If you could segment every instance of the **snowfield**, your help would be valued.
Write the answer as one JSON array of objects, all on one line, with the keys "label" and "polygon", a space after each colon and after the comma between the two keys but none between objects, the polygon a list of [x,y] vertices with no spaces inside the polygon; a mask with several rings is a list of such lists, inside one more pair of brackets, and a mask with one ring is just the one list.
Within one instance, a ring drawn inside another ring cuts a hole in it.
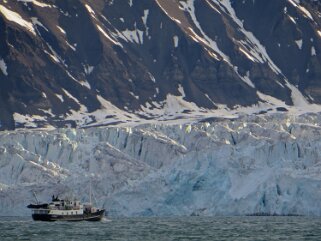
[{"label": "snowfield", "polygon": [[99,127],[83,129],[61,129],[50,131],[21,130],[13,132],[0,132],[0,215],[30,215],[27,205],[33,201],[33,190],[40,201],[48,201],[53,194],[63,197],[79,197],[83,201],[88,201],[89,185],[91,180],[96,204],[105,208],[111,216],[226,215],[242,215],[262,213],[286,215],[290,214],[301,215],[314,215],[321,216],[321,114],[308,114],[297,116],[282,114],[272,114],[259,116],[245,116],[230,120],[216,119],[190,124],[154,125],[150,124],[133,127]]}]

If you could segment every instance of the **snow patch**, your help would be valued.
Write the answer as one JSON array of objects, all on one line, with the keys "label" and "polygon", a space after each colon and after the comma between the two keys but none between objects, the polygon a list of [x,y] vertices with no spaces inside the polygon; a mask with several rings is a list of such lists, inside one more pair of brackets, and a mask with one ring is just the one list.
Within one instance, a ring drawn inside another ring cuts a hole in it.
[{"label": "snow patch", "polygon": [[26,29],[34,35],[36,35],[35,28],[34,30],[33,24],[23,19],[20,14],[17,13],[8,9],[2,5],[0,5],[0,11],[4,16],[7,20],[15,23]]},{"label": "snow patch", "polygon": [[180,84],[179,85],[178,90],[183,98],[187,97],[186,96],[183,86]]},{"label": "snow patch", "polygon": [[93,15],[96,15],[93,9],[87,4],[85,4],[85,6],[88,12]]},{"label": "snow patch", "polygon": [[0,59],[0,69],[5,76],[8,76],[7,67],[7,66],[4,60],[2,59]]},{"label": "snow patch", "polygon": [[250,77],[250,72],[248,71],[247,70],[246,74],[247,75],[242,78],[245,82],[246,83],[253,88],[255,88],[255,86],[251,80]]},{"label": "snow patch", "polygon": [[174,47],[177,48],[178,46],[179,39],[178,36],[174,36],[173,39],[174,43]]},{"label": "snow patch", "polygon": [[302,38],[301,40],[296,40],[295,42],[300,50],[302,49],[303,42]]},{"label": "snow patch", "polygon": [[[181,24],[181,21],[178,19],[177,19],[170,15],[162,5],[162,3],[161,5],[158,1],[160,0],[156,0],[156,2],[158,5],[167,16],[172,20],[178,24]],[[162,21],[160,27],[162,30]]]},{"label": "snow patch", "polygon": [[22,124],[26,127],[36,128],[37,126],[35,122],[40,121],[46,121],[46,118],[42,116],[36,115],[23,115],[19,113],[14,113],[13,116],[14,120],[16,124]]},{"label": "snow patch", "polygon": [[249,54],[251,53],[249,53],[243,49],[244,48],[239,47],[239,50],[249,59],[253,62],[257,62],[257,61],[254,57]]},{"label": "snow patch", "polygon": [[79,83],[83,86],[90,90],[91,88],[91,87],[90,83],[86,80],[81,80],[77,82]]},{"label": "snow patch", "polygon": [[57,25],[56,26],[60,32],[64,34],[65,36],[66,34],[66,33],[64,29]]},{"label": "snow patch", "polygon": [[69,48],[70,48],[74,51],[76,51],[76,47],[74,47],[78,45],[76,44],[72,45],[66,40],[65,42]]},{"label": "snow patch", "polygon": [[260,42],[253,34],[252,32],[247,31],[244,27],[243,22],[237,17],[235,12],[231,4],[230,0],[224,0],[217,2],[214,0],[211,1],[214,3],[218,3],[222,11],[228,14],[233,20],[240,28],[241,32],[244,34],[247,39],[247,41],[241,41],[241,42],[244,46],[248,46],[248,48],[251,54],[251,56],[255,58],[258,62],[263,63],[267,62],[271,69],[277,74],[282,74],[281,70],[278,67],[272,60],[269,56],[266,50],[266,49]]},{"label": "snow patch", "polygon": [[142,18],[146,31],[146,36],[150,35],[149,34],[149,27],[147,25],[147,20],[149,13],[149,9],[145,9],[147,10],[144,10],[144,16]]},{"label": "snow patch", "polygon": [[134,94],[134,93],[130,91],[131,92],[129,92],[131,96],[132,96],[136,99],[139,100],[139,96]]},{"label": "snow patch", "polygon": [[310,20],[314,21],[314,20],[311,14],[307,9],[302,6],[301,6],[299,1],[292,0],[288,0],[288,2],[301,11],[305,17],[309,18]]},{"label": "snow patch", "polygon": [[41,27],[47,31],[48,32],[50,31],[37,19],[39,18],[33,17],[31,18],[33,25],[37,25]]},{"label": "snow patch", "polygon": [[110,41],[114,44],[119,46],[123,47],[120,43],[116,41],[107,34],[102,27],[100,27],[97,23],[96,25],[97,27],[100,32]]},{"label": "snow patch", "polygon": [[206,34],[203,30],[199,22],[198,21],[195,13],[194,0],[189,0],[185,2],[180,2],[180,4],[185,11],[188,12],[194,24],[200,32],[201,33],[203,37],[199,36],[192,28],[188,28],[190,29],[192,34],[191,36],[194,40],[198,40],[195,42],[201,42],[210,48],[216,53],[221,56],[223,60],[229,63],[230,63],[230,60],[228,56],[219,49],[217,43],[214,41],[208,36]]},{"label": "snow patch", "polygon": [[143,40],[144,32],[140,30],[137,29],[133,30],[129,30],[127,29],[118,34],[118,36],[126,41],[130,41],[130,42],[139,44],[143,44]]},{"label": "snow patch", "polygon": [[64,102],[63,96],[58,94],[54,94],[61,100],[59,101]]},{"label": "snow patch", "polygon": [[149,13],[149,9],[145,9],[144,12],[144,16],[142,18],[144,25],[147,26],[147,20]]},{"label": "snow patch", "polygon": [[90,75],[93,71],[94,70],[94,66],[86,65],[82,65],[84,66],[84,70],[86,75]]},{"label": "snow patch", "polygon": [[289,19],[295,24],[297,24],[295,20],[292,16],[288,15]]},{"label": "snow patch", "polygon": [[154,76],[149,72],[148,73],[148,74],[153,83],[156,83],[156,80]]},{"label": "snow patch", "polygon": [[311,56],[316,56],[316,50],[314,46],[312,46],[311,49]]},{"label": "snow patch", "polygon": [[58,63],[62,62],[60,63],[64,63],[64,62],[61,58],[52,47],[49,43],[46,43],[51,53],[47,52],[49,51],[44,50],[44,52],[48,54],[52,59],[54,62]]},{"label": "snow patch", "polygon": [[43,3],[44,2],[40,2],[36,0],[18,0],[18,2],[29,3],[31,3],[37,6],[44,8],[46,7],[51,8],[56,7],[56,6]]},{"label": "snow patch", "polygon": [[80,105],[80,103],[78,99],[76,98],[66,90],[63,88],[62,87],[63,92],[70,98],[76,102],[76,103]]}]

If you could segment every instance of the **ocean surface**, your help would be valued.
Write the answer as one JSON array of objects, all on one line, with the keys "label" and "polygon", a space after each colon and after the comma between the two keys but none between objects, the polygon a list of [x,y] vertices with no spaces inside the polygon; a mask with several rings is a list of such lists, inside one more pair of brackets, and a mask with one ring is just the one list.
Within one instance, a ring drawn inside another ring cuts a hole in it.
[{"label": "ocean surface", "polygon": [[37,222],[25,217],[0,217],[0,241],[15,240],[53,240],[57,241],[66,240],[70,241],[97,240],[117,240],[121,241],[126,240],[152,241],[189,240],[239,240],[243,241],[254,240],[289,240],[293,241],[298,240],[321,240],[321,218],[309,217],[210,217],[158,218],[120,218],[108,220],[106,219],[101,222]]}]

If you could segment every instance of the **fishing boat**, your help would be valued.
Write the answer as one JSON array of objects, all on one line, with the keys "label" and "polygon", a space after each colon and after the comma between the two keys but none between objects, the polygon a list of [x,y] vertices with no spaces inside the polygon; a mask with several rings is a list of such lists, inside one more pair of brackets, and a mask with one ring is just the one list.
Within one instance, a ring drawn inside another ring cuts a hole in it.
[{"label": "fishing boat", "polygon": [[52,201],[49,203],[39,203],[35,195],[36,200],[36,204],[31,204],[27,206],[32,212],[32,216],[33,220],[38,221],[100,221],[103,217],[106,209],[99,209],[93,206],[91,202],[82,204],[80,201],[74,199],[68,200],[70,199],[59,199],[58,197],[52,196]]}]

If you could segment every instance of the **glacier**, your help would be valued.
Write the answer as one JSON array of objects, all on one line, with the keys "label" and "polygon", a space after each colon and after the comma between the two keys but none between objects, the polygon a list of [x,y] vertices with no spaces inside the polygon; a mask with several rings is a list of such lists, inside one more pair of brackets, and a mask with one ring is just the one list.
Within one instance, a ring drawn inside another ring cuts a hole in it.
[{"label": "glacier", "polygon": [[199,215],[203,216],[268,214],[287,215],[308,215],[321,216],[321,126],[321,113],[305,114],[298,116],[281,113],[260,115],[246,115],[230,119],[209,119],[199,122],[179,124],[146,124],[129,127],[95,127],[79,129],[68,128],[51,130],[26,130],[6,131],[0,132],[0,215],[30,215],[30,211],[25,207],[34,200],[33,191],[40,201],[48,201],[53,194],[62,197],[79,198],[83,201],[87,201],[91,182],[95,204],[105,208],[111,216],[178,216]]}]

